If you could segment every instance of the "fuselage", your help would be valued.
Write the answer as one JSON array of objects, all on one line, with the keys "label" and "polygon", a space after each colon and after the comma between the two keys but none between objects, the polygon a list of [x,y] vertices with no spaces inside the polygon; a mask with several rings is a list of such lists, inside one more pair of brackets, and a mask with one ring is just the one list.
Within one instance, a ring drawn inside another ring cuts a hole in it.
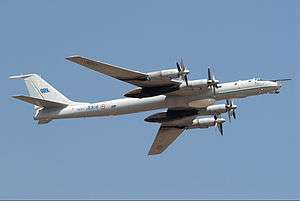
[{"label": "fuselage", "polygon": [[184,82],[180,86],[179,90],[167,94],[144,98],[124,98],[94,103],[81,103],[75,102],[64,108],[60,109],[56,109],[38,110],[34,117],[35,120],[45,119],[49,120],[54,119],[87,117],[104,116],[127,114],[165,108],[191,108],[200,109],[212,105],[217,101],[227,99],[236,99],[251,96],[269,93],[278,93],[281,86],[277,82],[254,79],[231,82],[219,84],[214,93],[212,88],[206,86],[207,80],[197,80],[189,81],[189,86],[187,87]]}]

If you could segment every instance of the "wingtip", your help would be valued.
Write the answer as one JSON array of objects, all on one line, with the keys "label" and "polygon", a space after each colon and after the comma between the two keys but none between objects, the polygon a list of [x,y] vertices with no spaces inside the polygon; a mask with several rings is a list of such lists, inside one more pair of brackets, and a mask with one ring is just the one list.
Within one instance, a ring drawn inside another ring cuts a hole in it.
[{"label": "wingtip", "polygon": [[19,99],[21,99],[26,96],[24,95],[14,95],[12,96],[10,97],[12,98],[21,100]]},{"label": "wingtip", "polygon": [[156,154],[158,153],[154,153],[148,152],[148,156],[158,155]]},{"label": "wingtip", "polygon": [[66,60],[68,60],[72,61],[72,59],[77,58],[81,58],[81,56],[79,55],[73,55],[65,57]]},{"label": "wingtip", "polygon": [[148,153],[149,156],[152,155],[150,156],[154,155],[158,155],[162,153],[162,151],[159,151],[150,149]]},{"label": "wingtip", "polygon": [[20,79],[29,77],[34,75],[36,74],[24,74],[26,75],[20,74],[22,75],[15,75],[9,76],[9,79]]}]

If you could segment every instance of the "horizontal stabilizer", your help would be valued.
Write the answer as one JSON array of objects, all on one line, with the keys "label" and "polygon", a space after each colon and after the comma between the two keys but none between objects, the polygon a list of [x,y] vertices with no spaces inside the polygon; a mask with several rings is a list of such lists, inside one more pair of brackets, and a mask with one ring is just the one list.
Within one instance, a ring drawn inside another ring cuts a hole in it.
[{"label": "horizontal stabilizer", "polygon": [[31,104],[42,107],[47,108],[62,108],[68,106],[67,104],[57,102],[35,98],[28,96],[20,95],[18,96],[13,96],[13,98],[15,98]]}]

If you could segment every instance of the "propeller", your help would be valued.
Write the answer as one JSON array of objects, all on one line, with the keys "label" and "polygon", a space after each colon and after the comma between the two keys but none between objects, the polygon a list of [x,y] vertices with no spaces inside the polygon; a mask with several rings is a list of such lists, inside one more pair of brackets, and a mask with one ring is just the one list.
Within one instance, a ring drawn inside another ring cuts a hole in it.
[{"label": "propeller", "polygon": [[218,118],[215,114],[214,117],[215,121],[215,125],[218,129],[221,135],[223,136],[224,133],[223,128],[223,124],[225,121],[225,120],[221,118],[219,120]]},{"label": "propeller", "polygon": [[236,114],[235,110],[237,107],[237,106],[233,104],[233,100],[229,99],[231,100],[226,99],[226,104],[225,106],[228,112],[229,123],[230,121],[231,123],[231,117],[232,115],[235,120],[236,118]]},{"label": "propeller", "polygon": [[207,84],[208,86],[213,88],[213,93],[215,96],[216,92],[216,88],[218,88],[219,80],[217,80],[215,79],[215,75],[213,72],[212,74],[209,66],[208,71],[208,75]]},{"label": "propeller", "polygon": [[180,65],[177,61],[176,64],[178,71],[178,73],[182,80],[184,80],[186,84],[186,86],[188,86],[188,82],[187,75],[189,72],[185,66],[183,62],[183,60],[181,57],[180,61]]}]

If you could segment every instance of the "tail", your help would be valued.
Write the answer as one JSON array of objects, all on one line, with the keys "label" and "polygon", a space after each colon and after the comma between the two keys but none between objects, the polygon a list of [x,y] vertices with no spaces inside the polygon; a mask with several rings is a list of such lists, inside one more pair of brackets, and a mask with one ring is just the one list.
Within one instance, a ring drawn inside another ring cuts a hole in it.
[{"label": "tail", "polygon": [[25,75],[11,76],[10,79],[24,79],[29,95],[30,96],[13,96],[13,97],[31,104],[35,105],[35,109],[42,108],[65,107],[73,103],[74,102],[70,100],[53,87],[39,76],[40,75],[34,74],[29,74]]}]

